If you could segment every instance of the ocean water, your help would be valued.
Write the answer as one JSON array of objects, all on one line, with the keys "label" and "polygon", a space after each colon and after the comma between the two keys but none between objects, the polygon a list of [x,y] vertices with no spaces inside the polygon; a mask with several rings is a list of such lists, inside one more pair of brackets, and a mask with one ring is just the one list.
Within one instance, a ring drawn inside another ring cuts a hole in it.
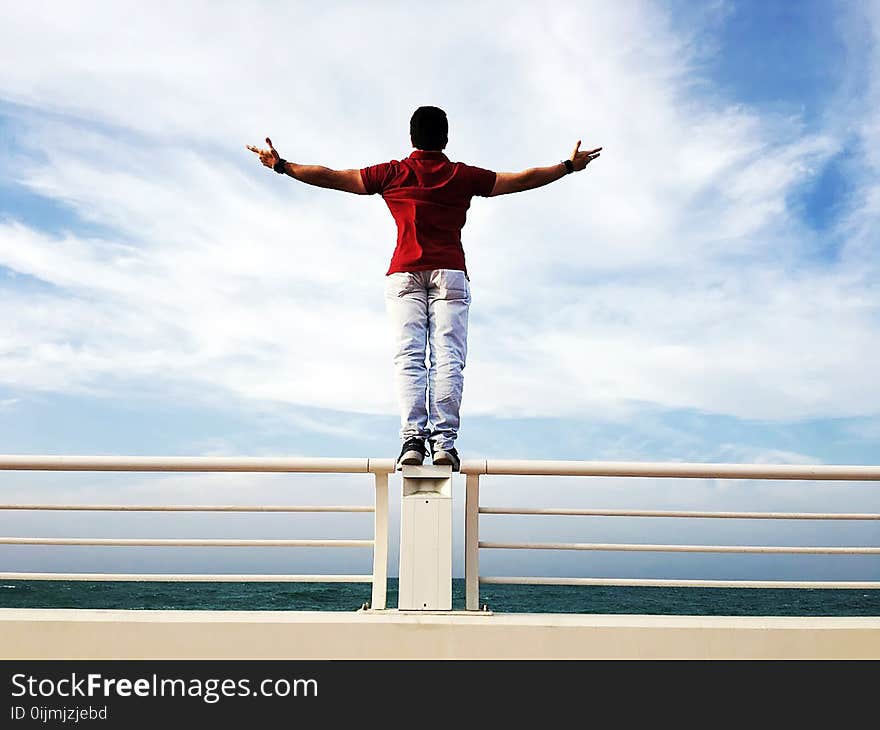
[{"label": "ocean water", "polygon": [[[486,585],[480,589],[480,604],[497,613],[564,613],[609,614],[791,616],[880,616],[880,590],[825,589],[685,588],[653,587]],[[290,610],[355,611],[370,601],[370,584],[322,583],[210,583],[140,582],[27,581],[1,581],[0,586],[0,608],[89,608],[155,610]],[[453,609],[465,609],[464,579],[453,580]],[[388,608],[397,607],[397,581],[389,579]]]}]

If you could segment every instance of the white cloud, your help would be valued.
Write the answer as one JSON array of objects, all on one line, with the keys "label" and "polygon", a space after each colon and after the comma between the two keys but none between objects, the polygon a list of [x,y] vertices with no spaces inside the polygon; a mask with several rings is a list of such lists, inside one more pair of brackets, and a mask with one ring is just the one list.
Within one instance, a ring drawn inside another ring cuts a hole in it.
[{"label": "white cloud", "polygon": [[[849,252],[838,264],[818,264],[809,256],[817,240],[786,202],[840,147],[839,128],[806,133],[799,119],[763,115],[714,95],[701,75],[699,28],[682,33],[656,4],[615,4],[560,4],[549,15],[529,5],[444,5],[444,34],[412,32],[440,21],[436,8],[342,4],[323,12],[306,5],[233,6],[188,4],[180,8],[116,4],[10,8],[0,34],[4,70],[0,96],[16,104],[16,155],[0,163],[21,186],[70,206],[78,216],[111,232],[105,237],[40,232],[13,220],[0,224],[0,264],[55,286],[37,295],[8,281],[0,291],[0,317],[9,324],[0,343],[0,382],[21,389],[91,392],[162,382],[221,388],[246,399],[386,414],[396,412],[380,283],[393,247],[394,226],[381,201],[309,188],[266,172],[244,148],[269,133],[283,154],[298,160],[348,168],[406,154],[407,117],[418,103],[436,103],[450,111],[452,157],[500,170],[550,163],[566,155],[577,137],[606,149],[587,173],[530,193],[474,202],[464,236],[474,293],[465,407],[469,414],[627,417],[646,404],[765,419],[868,415],[880,409],[874,374],[880,367],[880,298],[873,283],[877,269],[856,255],[875,246],[877,190],[866,181],[844,228]],[[865,139],[876,132],[876,120],[865,119]],[[292,40],[269,43],[267,29]],[[395,38],[391,54],[379,38]]]},{"label": "white cloud", "polygon": [[807,454],[792,451],[755,446],[728,443],[721,445],[719,450],[725,460],[734,463],[769,464],[788,464],[801,465],[822,463],[817,459]]}]

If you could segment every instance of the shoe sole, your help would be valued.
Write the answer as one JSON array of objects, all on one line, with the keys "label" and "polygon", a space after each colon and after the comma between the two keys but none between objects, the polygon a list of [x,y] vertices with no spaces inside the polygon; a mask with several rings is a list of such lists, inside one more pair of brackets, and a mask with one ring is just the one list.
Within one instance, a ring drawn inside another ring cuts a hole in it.
[{"label": "shoe sole", "polygon": [[416,451],[407,451],[399,458],[398,464],[402,466],[405,465],[422,465],[424,461],[424,456]]},{"label": "shoe sole", "polygon": [[432,463],[435,465],[446,465],[453,466],[454,469],[457,469],[458,467],[454,458],[450,455],[444,452],[438,452],[432,459]]}]

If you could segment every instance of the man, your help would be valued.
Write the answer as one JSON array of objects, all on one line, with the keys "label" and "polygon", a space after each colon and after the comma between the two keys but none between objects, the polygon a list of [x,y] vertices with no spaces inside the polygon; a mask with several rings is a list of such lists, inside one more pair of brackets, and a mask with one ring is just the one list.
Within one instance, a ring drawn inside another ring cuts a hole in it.
[{"label": "man", "polygon": [[[555,181],[572,172],[583,170],[600,153],[601,147],[582,152],[578,141],[570,158],[548,167],[533,168],[517,173],[499,173],[449,160],[443,152],[448,142],[448,121],[444,110],[426,105],[415,110],[410,121],[410,136],[414,151],[406,158],[359,169],[338,170],[289,162],[280,157],[267,136],[268,151],[248,145],[265,166],[309,184],[357,194],[381,194],[393,215],[398,229],[397,243],[386,275],[385,300],[395,337],[395,365],[403,444],[397,465],[421,465],[426,455],[425,441],[430,443],[433,463],[459,470],[460,458],[454,445],[460,425],[459,415],[467,347],[467,330],[470,290],[461,237],[471,199],[474,195],[490,197],[533,189]],[[429,354],[429,368],[425,363],[427,345]]]}]

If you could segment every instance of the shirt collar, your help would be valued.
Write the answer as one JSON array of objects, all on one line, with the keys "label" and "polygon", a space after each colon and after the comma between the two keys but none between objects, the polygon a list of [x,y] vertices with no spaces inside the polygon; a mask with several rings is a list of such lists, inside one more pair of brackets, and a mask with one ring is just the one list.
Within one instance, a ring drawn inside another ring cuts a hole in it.
[{"label": "shirt collar", "polygon": [[416,149],[408,156],[412,159],[431,159],[449,161],[445,154],[441,151],[423,150]]}]

